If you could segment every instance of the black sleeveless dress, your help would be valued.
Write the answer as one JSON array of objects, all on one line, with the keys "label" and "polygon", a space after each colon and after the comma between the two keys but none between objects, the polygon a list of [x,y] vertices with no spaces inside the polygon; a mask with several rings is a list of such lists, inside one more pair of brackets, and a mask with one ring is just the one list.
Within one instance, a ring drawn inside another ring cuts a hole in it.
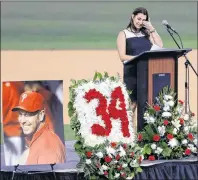
[{"label": "black sleeveless dress", "polygon": [[[132,32],[126,29],[122,31],[124,31],[126,38],[126,55],[136,56],[143,52],[147,51],[151,49],[152,44],[148,38],[141,32],[137,33]],[[124,65],[124,81],[128,90],[132,91],[132,93],[130,96],[130,98],[132,102],[136,102],[137,100],[137,63],[135,63],[132,61],[131,65],[125,65],[125,62]]]}]

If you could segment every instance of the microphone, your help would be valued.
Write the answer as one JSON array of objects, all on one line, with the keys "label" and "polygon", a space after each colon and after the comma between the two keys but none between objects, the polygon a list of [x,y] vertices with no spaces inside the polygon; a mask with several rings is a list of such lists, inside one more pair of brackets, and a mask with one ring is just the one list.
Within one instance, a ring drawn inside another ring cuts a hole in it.
[{"label": "microphone", "polygon": [[167,20],[163,20],[162,23],[164,25],[169,29],[170,29],[174,32],[177,33],[177,31],[169,25]]}]

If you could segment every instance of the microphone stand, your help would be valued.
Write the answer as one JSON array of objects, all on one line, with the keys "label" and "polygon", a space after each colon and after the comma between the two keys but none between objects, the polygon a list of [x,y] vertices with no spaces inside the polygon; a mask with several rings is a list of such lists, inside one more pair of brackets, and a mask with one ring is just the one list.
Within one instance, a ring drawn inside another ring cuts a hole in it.
[{"label": "microphone stand", "polygon": [[[183,55],[185,58],[186,62],[184,63],[185,65],[185,114],[187,114],[187,107],[189,107],[189,111],[190,111],[189,98],[189,78],[190,80],[189,73],[189,64],[190,66],[194,72],[197,77],[198,77],[198,73],[197,73],[192,65],[188,59],[185,52],[184,54],[183,54]],[[178,47],[180,50],[181,48],[175,39],[172,32],[171,32],[169,28],[167,28],[167,30]],[[180,37],[178,33],[176,31],[175,33],[179,36],[181,43],[182,44],[181,38]],[[182,47],[183,49],[183,44]]]}]

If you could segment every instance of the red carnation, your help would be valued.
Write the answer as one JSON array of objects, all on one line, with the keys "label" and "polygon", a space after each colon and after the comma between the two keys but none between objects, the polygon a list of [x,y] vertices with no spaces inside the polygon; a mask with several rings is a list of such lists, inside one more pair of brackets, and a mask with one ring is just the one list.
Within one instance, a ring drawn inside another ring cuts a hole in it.
[{"label": "red carnation", "polygon": [[127,148],[127,144],[123,144],[123,148],[126,149]]},{"label": "red carnation", "polygon": [[104,171],[104,175],[108,175],[108,172],[106,171]]},{"label": "red carnation", "polygon": [[177,101],[181,104],[183,104],[185,103],[181,100]]},{"label": "red carnation", "polygon": [[122,169],[122,165],[121,165],[116,169],[119,171]]},{"label": "red carnation", "polygon": [[143,137],[142,134],[138,134],[138,141],[142,141]]},{"label": "red carnation", "polygon": [[92,155],[92,152],[90,151],[89,150],[86,154],[86,155],[89,159]]},{"label": "red carnation", "polygon": [[117,144],[114,142],[112,142],[111,145],[112,147],[116,147]]},{"label": "red carnation", "polygon": [[139,158],[139,162],[140,164],[142,160],[142,156],[140,156]]},{"label": "red carnation", "polygon": [[156,141],[156,142],[160,140],[160,136],[157,134],[156,134],[153,136],[153,140]]},{"label": "red carnation", "polygon": [[191,154],[191,150],[190,149],[186,149],[185,152],[186,155],[190,155]]},{"label": "red carnation", "polygon": [[166,127],[169,123],[169,121],[168,120],[164,120],[164,124]]},{"label": "red carnation", "polygon": [[194,138],[194,137],[191,133],[189,134],[188,135],[188,139],[193,140]]},{"label": "red carnation", "polygon": [[119,154],[116,156],[116,160],[119,160],[120,159],[120,155]]},{"label": "red carnation", "polygon": [[156,105],[154,106],[153,107],[155,111],[160,111],[160,106]]},{"label": "red carnation", "polygon": [[155,160],[155,156],[151,155],[148,157],[148,160],[153,161]]},{"label": "red carnation", "polygon": [[191,113],[191,116],[195,116],[195,113]]},{"label": "red carnation", "polygon": [[134,157],[134,152],[131,152],[131,156]]},{"label": "red carnation", "polygon": [[184,119],[180,118],[179,118],[181,126],[182,125],[184,125]]},{"label": "red carnation", "polygon": [[168,134],[167,137],[169,140],[173,139],[174,137],[172,134]]},{"label": "red carnation", "polygon": [[125,177],[127,175],[125,173],[121,173],[121,177]]},{"label": "red carnation", "polygon": [[108,156],[105,157],[105,162],[109,163],[110,161],[111,163],[112,158]]}]

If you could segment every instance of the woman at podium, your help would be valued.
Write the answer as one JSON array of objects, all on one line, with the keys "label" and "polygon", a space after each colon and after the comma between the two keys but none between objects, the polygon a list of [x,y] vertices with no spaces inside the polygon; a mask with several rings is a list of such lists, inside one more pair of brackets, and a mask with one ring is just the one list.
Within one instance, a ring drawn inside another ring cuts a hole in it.
[{"label": "woman at podium", "polygon": [[[156,30],[151,23],[149,17],[148,12],[145,8],[141,7],[137,7],[133,12],[131,16],[130,21],[127,27],[123,30],[119,32],[117,39],[117,47],[120,59],[123,63],[124,67],[124,81],[128,90],[133,92],[130,96],[130,98],[132,102],[132,110],[135,111],[137,98],[137,67],[136,63],[133,63],[133,58],[143,52],[151,49],[152,45],[156,45],[160,47],[164,46],[163,45],[162,41]],[[132,66],[128,67],[129,66],[125,66],[125,63],[130,60],[132,60]]]}]

